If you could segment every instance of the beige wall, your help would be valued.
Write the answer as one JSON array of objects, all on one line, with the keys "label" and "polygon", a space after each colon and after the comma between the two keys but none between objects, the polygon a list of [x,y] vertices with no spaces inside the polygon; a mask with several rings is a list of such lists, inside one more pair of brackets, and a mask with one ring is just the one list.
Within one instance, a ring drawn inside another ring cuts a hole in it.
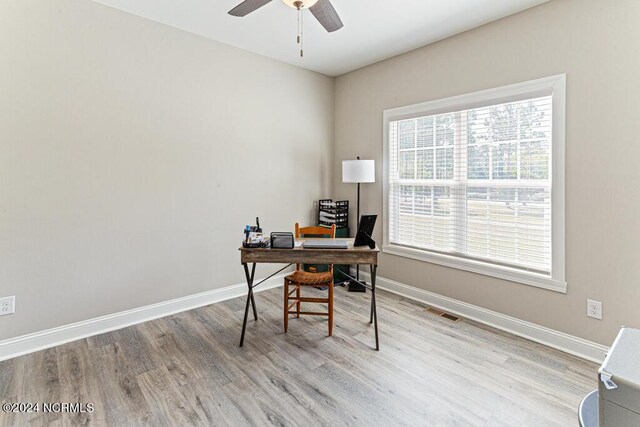
[{"label": "beige wall", "polygon": [[[295,221],[311,221],[314,199],[331,196],[333,125],[333,80],[329,78],[98,5],[86,0],[1,0],[0,5],[0,296],[16,295],[16,314],[0,317],[0,340],[7,338],[241,282],[243,278],[237,250],[244,226],[259,215],[267,231],[291,229]],[[262,276],[269,268],[257,269]]]},{"label": "beige wall", "polygon": [[[336,89],[334,171],[335,197],[355,199],[355,186],[340,183],[340,161],[358,156],[377,160],[377,183],[363,186],[363,213],[382,213],[382,113],[384,109],[417,103],[562,73],[567,73],[566,160],[566,261],[568,292],[563,294],[390,255],[382,255],[379,275],[606,345],[611,343],[620,325],[640,327],[640,169],[639,119],[640,85],[637,78],[640,65],[640,0],[553,0],[548,3],[479,28],[337,78]],[[603,301],[604,320],[600,321],[586,317],[586,298]],[[378,223],[376,237],[380,242],[382,226]]]},{"label": "beige wall", "polygon": [[[340,161],[357,155],[378,160],[377,183],[363,186],[363,212],[382,212],[382,110],[567,72],[567,295],[389,255],[382,255],[380,275],[608,345],[621,324],[640,327],[640,199],[635,196],[640,185],[639,146],[631,137],[639,134],[637,71],[640,67],[640,1],[556,0],[480,28],[337,78],[331,79],[82,0],[2,0],[0,12],[0,296],[17,295],[17,314],[0,317],[0,340],[243,281],[236,250],[242,227],[259,215],[268,230],[286,230],[297,220],[312,221],[314,199],[333,196],[355,200],[355,186],[340,183]],[[588,319],[585,315],[586,297],[604,301],[604,321]],[[260,172],[242,172],[251,161]]]}]

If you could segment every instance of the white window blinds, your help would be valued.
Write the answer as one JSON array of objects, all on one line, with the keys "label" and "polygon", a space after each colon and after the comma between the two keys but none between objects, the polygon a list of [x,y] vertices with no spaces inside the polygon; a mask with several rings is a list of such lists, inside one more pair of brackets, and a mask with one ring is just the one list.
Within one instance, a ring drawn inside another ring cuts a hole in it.
[{"label": "white window blinds", "polygon": [[552,267],[552,94],[498,103],[467,109],[388,121],[388,240],[390,244],[456,256],[550,276]]}]

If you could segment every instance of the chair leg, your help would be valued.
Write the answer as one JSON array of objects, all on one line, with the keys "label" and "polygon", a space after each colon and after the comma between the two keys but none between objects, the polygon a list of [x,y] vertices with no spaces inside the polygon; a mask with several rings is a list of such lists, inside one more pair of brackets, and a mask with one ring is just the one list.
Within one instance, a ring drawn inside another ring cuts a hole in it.
[{"label": "chair leg", "polygon": [[334,311],[334,286],[331,282],[328,286],[328,327],[329,336],[332,336],[333,331]]},{"label": "chair leg", "polygon": [[301,286],[297,285],[296,294],[296,298],[298,299],[297,306],[297,318],[300,318],[301,304],[300,300],[301,296]]},{"label": "chair leg", "polygon": [[288,327],[288,306],[289,288],[289,284],[287,280],[285,278],[284,283],[284,333],[287,333]]}]

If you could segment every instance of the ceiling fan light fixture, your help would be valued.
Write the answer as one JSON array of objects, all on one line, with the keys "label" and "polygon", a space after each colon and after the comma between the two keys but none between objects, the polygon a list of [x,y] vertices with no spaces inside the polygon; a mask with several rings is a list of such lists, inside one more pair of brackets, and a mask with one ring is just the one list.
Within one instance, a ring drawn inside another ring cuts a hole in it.
[{"label": "ceiling fan light fixture", "polygon": [[297,3],[300,3],[300,9],[307,9],[311,7],[316,3],[319,1],[317,0],[283,0],[284,3],[288,6],[292,8],[297,9],[298,7]]},{"label": "ceiling fan light fixture", "polygon": [[[303,33],[304,9],[309,9],[311,13],[327,32],[331,33],[338,30],[343,27],[343,23],[337,13],[330,0],[282,0],[286,5],[297,10],[298,24],[298,34],[296,40],[300,48],[300,56],[303,57]],[[244,0],[239,4],[228,12],[230,16],[243,17],[272,2],[274,0]]]}]

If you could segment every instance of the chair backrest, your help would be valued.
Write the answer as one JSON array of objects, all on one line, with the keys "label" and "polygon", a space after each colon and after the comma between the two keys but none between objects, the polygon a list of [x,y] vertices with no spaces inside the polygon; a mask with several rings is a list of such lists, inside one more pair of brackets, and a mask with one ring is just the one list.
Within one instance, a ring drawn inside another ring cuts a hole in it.
[{"label": "chair backrest", "polygon": [[328,238],[335,238],[336,229],[336,225],[334,223],[331,228],[316,226],[300,227],[298,223],[295,224],[295,239],[307,236],[321,237]]},{"label": "chair backrest", "polygon": [[[325,227],[317,226],[300,227],[297,222],[295,225],[295,238],[297,239],[302,237],[309,236],[325,238],[335,238],[336,230],[336,225],[334,224],[329,228]],[[333,275],[333,265],[329,265],[329,270]],[[297,264],[295,269],[300,270],[300,264]]]}]

